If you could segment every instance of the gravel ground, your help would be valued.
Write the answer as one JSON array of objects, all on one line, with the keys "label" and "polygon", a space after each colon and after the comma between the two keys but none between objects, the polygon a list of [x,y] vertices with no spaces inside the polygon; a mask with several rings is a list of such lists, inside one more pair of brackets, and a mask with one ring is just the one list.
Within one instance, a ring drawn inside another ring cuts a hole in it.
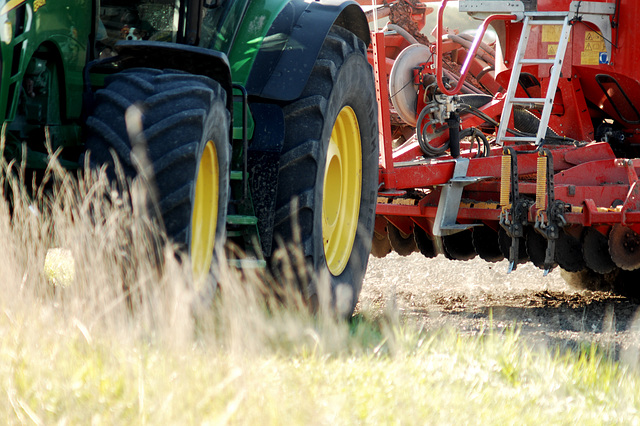
[{"label": "gravel ground", "polygon": [[543,271],[530,264],[519,265],[516,271],[507,274],[507,261],[488,263],[478,258],[468,261],[450,261],[441,255],[434,259],[428,259],[417,253],[404,257],[392,253],[382,259],[370,257],[358,308],[375,312],[399,312],[402,317],[417,320],[427,329],[453,327],[465,333],[474,334],[493,325],[494,329],[503,330],[514,325],[520,328],[520,334],[537,344],[574,348],[583,343],[596,342],[612,350],[615,356],[627,357],[630,353],[637,360],[640,349],[640,301],[608,293],[573,289],[566,284],[557,268],[544,278]]}]

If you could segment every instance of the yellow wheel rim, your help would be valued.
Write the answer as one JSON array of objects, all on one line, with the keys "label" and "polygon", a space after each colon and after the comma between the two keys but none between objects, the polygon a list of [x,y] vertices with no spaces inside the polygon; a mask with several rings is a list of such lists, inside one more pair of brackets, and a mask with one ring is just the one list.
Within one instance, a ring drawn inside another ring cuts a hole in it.
[{"label": "yellow wheel rim", "polygon": [[335,276],[341,275],[347,265],[352,251],[358,225],[362,182],[362,157],[360,133],[357,118],[352,108],[346,105],[340,112],[335,122],[329,143],[326,162],[323,189],[322,212],[322,227],[324,251],[327,264],[330,272]]},{"label": "yellow wheel rim", "polygon": [[192,217],[190,250],[193,274],[196,281],[205,277],[209,271],[213,256],[218,215],[219,177],[219,170],[217,154],[213,141],[208,141],[201,156],[196,184],[194,204]]}]

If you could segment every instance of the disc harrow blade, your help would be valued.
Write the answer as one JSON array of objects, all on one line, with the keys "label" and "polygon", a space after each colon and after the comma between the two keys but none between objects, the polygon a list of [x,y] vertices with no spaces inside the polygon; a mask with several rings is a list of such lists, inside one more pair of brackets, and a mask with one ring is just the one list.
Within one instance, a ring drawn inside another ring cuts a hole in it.
[{"label": "disc harrow blade", "polygon": [[640,268],[640,235],[635,232],[631,229],[616,223],[612,228],[609,234],[609,252],[614,263],[622,269],[630,271]]},{"label": "disc harrow blade", "polygon": [[379,258],[383,258],[391,252],[392,250],[391,244],[388,237],[388,234],[381,234],[374,232],[372,243],[371,253],[374,257]]},{"label": "disc harrow blade", "polygon": [[526,248],[530,261],[537,267],[541,269],[545,269],[545,258],[547,246],[547,239],[531,227],[527,227],[525,231]]},{"label": "disc harrow blade", "polygon": [[416,225],[414,228],[414,237],[416,245],[421,254],[428,258],[433,258],[437,256],[437,253],[433,238],[426,233],[421,227]]},{"label": "disc harrow blade", "polygon": [[442,237],[443,247],[445,251],[445,255],[449,258],[457,260],[469,260],[475,257],[476,253],[473,246],[471,231],[469,229],[464,231]]},{"label": "disc harrow blade", "polygon": [[584,229],[581,237],[583,257],[588,268],[600,274],[607,274],[612,272],[616,269],[616,265],[612,259],[609,250],[609,243],[607,237],[595,229],[589,227]]},{"label": "disc harrow blade", "polygon": [[586,263],[583,257],[582,250],[582,246],[580,240],[565,232],[561,231],[556,242],[555,260],[561,268],[569,272],[577,272],[586,269]]},{"label": "disc harrow blade", "polygon": [[408,256],[417,250],[415,241],[412,234],[407,235],[402,232],[392,224],[388,224],[387,228],[388,230],[388,237],[391,246],[399,255],[404,256]]},{"label": "disc harrow blade", "polygon": [[500,248],[498,233],[488,226],[479,226],[473,228],[472,235],[472,244],[477,254],[485,261],[494,263],[503,260],[505,257]]}]

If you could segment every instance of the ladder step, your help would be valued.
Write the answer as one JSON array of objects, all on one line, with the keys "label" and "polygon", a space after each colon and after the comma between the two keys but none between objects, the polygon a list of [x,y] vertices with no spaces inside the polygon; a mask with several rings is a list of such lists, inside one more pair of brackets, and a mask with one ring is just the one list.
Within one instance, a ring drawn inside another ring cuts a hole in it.
[{"label": "ladder step", "polygon": [[544,105],[548,99],[544,98],[513,98],[509,103],[523,105],[535,104],[539,104]]},{"label": "ladder step", "polygon": [[533,142],[537,141],[537,137],[533,136],[512,137],[507,136],[506,136],[501,139],[503,141],[514,141],[519,142],[517,141],[526,142]]},{"label": "ladder step", "polygon": [[568,11],[543,11],[539,12],[535,11],[531,11],[529,12],[525,12],[525,15],[533,19],[538,18],[551,18],[555,17],[559,18],[563,18],[568,15]]},{"label": "ladder step", "polygon": [[526,58],[521,60],[520,61],[521,64],[553,64],[556,60],[552,58]]},{"label": "ladder step", "polygon": [[556,25],[560,26],[564,25],[564,21],[562,20],[541,20],[535,19],[529,21],[529,25],[531,26],[536,25],[541,25],[539,26],[546,25]]}]

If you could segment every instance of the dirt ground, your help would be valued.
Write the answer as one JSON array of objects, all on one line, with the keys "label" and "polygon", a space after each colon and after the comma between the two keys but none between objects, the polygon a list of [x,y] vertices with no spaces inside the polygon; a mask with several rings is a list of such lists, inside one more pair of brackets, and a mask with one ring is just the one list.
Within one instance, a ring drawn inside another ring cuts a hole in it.
[{"label": "dirt ground", "polygon": [[515,326],[520,328],[520,334],[535,344],[574,349],[583,343],[596,342],[611,350],[615,357],[632,355],[637,361],[640,350],[640,301],[608,293],[573,289],[566,284],[557,268],[544,278],[543,271],[530,264],[519,265],[516,271],[507,274],[508,262],[488,263],[478,258],[468,261],[451,261],[441,255],[430,260],[415,252],[406,258],[392,253],[382,259],[371,257],[360,298],[359,308],[381,312],[397,310],[402,317],[414,319],[427,329],[453,327],[465,333],[475,334],[493,325],[494,329],[501,330]]}]

